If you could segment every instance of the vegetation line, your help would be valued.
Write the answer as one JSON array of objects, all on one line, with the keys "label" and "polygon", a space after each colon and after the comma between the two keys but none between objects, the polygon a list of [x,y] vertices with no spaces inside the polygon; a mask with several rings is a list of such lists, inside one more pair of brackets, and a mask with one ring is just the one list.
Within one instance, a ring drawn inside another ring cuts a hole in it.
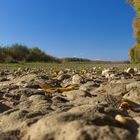
[{"label": "vegetation line", "polygon": [[81,58],[69,58],[71,57],[63,58],[61,59],[47,54],[38,48],[36,47],[32,48],[28,48],[27,46],[19,44],[14,44],[10,46],[3,46],[5,47],[0,46],[0,62],[3,63],[15,63],[32,62],[52,62],[50,63],[54,62],[56,63],[69,62],[89,62],[92,60]]}]

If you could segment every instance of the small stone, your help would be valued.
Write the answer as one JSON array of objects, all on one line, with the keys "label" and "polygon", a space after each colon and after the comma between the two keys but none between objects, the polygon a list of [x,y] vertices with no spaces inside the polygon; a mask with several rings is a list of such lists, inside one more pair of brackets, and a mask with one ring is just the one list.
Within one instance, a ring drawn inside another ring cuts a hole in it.
[{"label": "small stone", "polygon": [[105,76],[106,78],[110,78],[110,75],[115,73],[115,71],[114,70],[106,69],[102,71],[102,76]]},{"label": "small stone", "polygon": [[84,78],[77,74],[73,76],[72,79],[72,84],[79,84],[83,82],[84,80],[82,79]]},{"label": "small stone", "polygon": [[132,75],[136,73],[135,69],[131,68],[128,68],[126,71],[127,73],[132,74]]},{"label": "small stone", "polygon": [[90,91],[100,86],[98,83],[92,81],[88,81],[87,83],[81,85],[79,89],[85,91]]},{"label": "small stone", "polygon": [[74,100],[80,97],[88,97],[86,96],[90,97],[91,95],[88,93],[84,91],[78,90],[72,90],[74,91],[64,92],[61,94],[65,96],[67,96],[65,97],[69,100]]},{"label": "small stone", "polygon": [[57,79],[58,80],[63,81],[61,80],[69,79],[71,76],[68,74],[62,74],[58,76]]},{"label": "small stone", "polygon": [[128,123],[127,119],[123,116],[119,114],[118,113],[115,117],[115,120],[119,123],[123,125],[126,125]]}]

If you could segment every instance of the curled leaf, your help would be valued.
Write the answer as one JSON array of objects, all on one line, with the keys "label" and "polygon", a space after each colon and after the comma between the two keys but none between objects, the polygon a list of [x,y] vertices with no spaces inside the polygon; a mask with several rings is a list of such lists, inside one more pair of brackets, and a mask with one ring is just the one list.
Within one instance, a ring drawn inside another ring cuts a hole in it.
[{"label": "curled leaf", "polygon": [[58,92],[62,92],[74,90],[76,89],[76,86],[71,86],[73,85],[66,87],[65,88],[61,87],[63,88],[58,88],[57,90]]},{"label": "curled leaf", "polygon": [[56,88],[52,87],[49,85],[43,82],[37,81],[36,82],[40,87],[40,88],[44,90],[45,93],[49,93],[57,91],[58,92],[62,92],[74,90],[76,89],[76,86],[75,85],[71,85],[66,87],[58,87]]},{"label": "curled leaf", "polygon": [[129,109],[129,105],[130,106],[128,102],[127,101],[123,101],[123,103],[122,101],[119,107],[119,109],[123,111]]}]

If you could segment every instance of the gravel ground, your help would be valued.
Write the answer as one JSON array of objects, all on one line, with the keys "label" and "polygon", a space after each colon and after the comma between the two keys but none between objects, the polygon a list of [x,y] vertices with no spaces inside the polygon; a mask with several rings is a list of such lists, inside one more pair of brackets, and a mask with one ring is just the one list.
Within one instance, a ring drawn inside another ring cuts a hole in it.
[{"label": "gravel ground", "polygon": [[95,66],[93,66],[88,69],[83,67],[79,69],[69,68],[58,69],[54,68],[37,67],[29,67],[25,66],[18,68],[18,67],[9,69],[9,66],[4,65],[0,71],[0,140],[113,140],[140,140],[140,73],[139,68],[125,66],[121,69],[117,67]]}]

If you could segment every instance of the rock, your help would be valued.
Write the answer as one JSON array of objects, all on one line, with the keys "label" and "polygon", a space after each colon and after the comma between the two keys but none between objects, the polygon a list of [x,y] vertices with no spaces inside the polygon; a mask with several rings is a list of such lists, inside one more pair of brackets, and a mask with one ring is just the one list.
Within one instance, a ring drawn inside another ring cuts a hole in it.
[{"label": "rock", "polygon": [[0,93],[0,100],[3,99],[3,94],[5,93],[1,92]]},{"label": "rock", "polygon": [[0,103],[0,113],[2,113],[10,109],[12,108],[4,104]]},{"label": "rock", "polygon": [[106,69],[102,71],[102,75],[104,76],[110,72],[112,71],[110,69]]},{"label": "rock", "polygon": [[82,114],[90,112],[95,111],[96,106],[94,105],[80,105],[82,106],[78,106],[71,108],[68,112],[75,114],[73,113],[84,113]]},{"label": "rock", "polygon": [[0,82],[8,81],[7,77],[0,77]]},{"label": "rock", "polygon": [[[91,118],[86,118],[82,119],[81,115],[68,113],[60,113],[62,114],[57,114],[57,116],[52,115],[52,116],[41,118],[38,122],[34,124],[28,129],[26,135],[22,138],[24,139],[28,139],[26,138],[30,137],[30,140],[37,140],[35,139],[42,140],[49,139],[62,140],[60,139],[67,140],[87,140],[97,139],[95,138],[101,139],[103,138],[109,140],[113,140],[111,139],[118,140],[122,139],[124,140],[128,140],[132,139],[132,137],[131,133],[127,130],[122,128],[118,128],[116,127],[103,125],[103,126],[96,124],[98,125],[94,125],[94,120],[92,124],[89,123]],[[89,116],[91,115],[87,115],[87,117]],[[78,120],[76,119],[78,116]]]},{"label": "rock", "polygon": [[127,90],[126,89],[126,85],[127,84],[123,83],[123,81],[119,82],[117,82],[111,83],[111,82],[102,87],[102,90],[104,90],[108,93],[114,95],[120,95],[126,92]]},{"label": "rock", "polygon": [[59,96],[55,96],[52,98],[53,104],[54,102],[57,103],[65,103],[69,101],[69,99],[68,101],[65,97],[58,95]]},{"label": "rock", "polygon": [[134,102],[138,104],[140,103],[140,89],[136,89],[132,90],[125,94],[123,97]]},{"label": "rock", "polygon": [[8,131],[15,130],[19,129],[23,127],[25,123],[25,121],[24,123],[25,119],[23,115],[21,115],[22,110],[19,110],[12,112],[9,114],[5,114],[0,117],[1,118],[0,121],[0,132],[4,132]]},{"label": "rock", "polygon": [[72,79],[72,84],[79,84],[84,82],[83,76],[82,78],[81,76],[77,74],[73,76]]},{"label": "rock", "polygon": [[132,82],[126,85],[126,90],[129,91],[133,89],[135,89],[140,88],[140,82],[132,81]]},{"label": "rock", "polygon": [[102,71],[102,75],[106,77],[107,78],[111,77],[109,76],[115,73],[115,71],[110,69],[106,69]]},{"label": "rock", "polygon": [[6,75],[6,72],[4,71],[0,71],[0,76],[2,77]]},{"label": "rock", "polygon": [[20,130],[11,130],[13,131],[4,132],[0,133],[0,139],[3,140],[19,140],[20,138]]},{"label": "rock", "polygon": [[138,72],[138,70],[135,66],[134,71],[137,72]]},{"label": "rock", "polygon": [[85,100],[85,97],[81,97],[77,98],[74,100],[72,100],[72,102],[75,106],[88,105],[95,105],[97,100],[97,98],[93,96],[94,97],[89,97],[87,96]]},{"label": "rock", "polygon": [[96,71],[97,67],[93,67],[92,70],[95,71]]},{"label": "rock", "polygon": [[61,81],[67,79],[68,79],[72,76],[68,74],[60,74],[62,75],[58,75],[57,80]]},{"label": "rock", "polygon": [[61,71],[58,72],[58,75],[63,75],[65,72],[61,70]]},{"label": "rock", "polygon": [[72,101],[73,100],[77,99],[75,98],[84,97],[90,97],[92,96],[88,93],[84,91],[78,90],[72,90],[74,91],[63,92],[62,95],[66,96],[67,99]]},{"label": "rock", "polygon": [[79,90],[88,91],[90,91],[100,86],[101,85],[97,83],[92,81],[88,81],[87,83],[83,84],[79,87]]},{"label": "rock", "polygon": [[127,125],[128,124],[128,120],[123,116],[119,114],[118,113],[115,117],[115,120],[119,123],[123,125]]},{"label": "rock", "polygon": [[72,82],[71,78],[69,79],[64,79],[61,84],[62,87],[66,87],[72,84]]},{"label": "rock", "polygon": [[137,71],[137,70],[133,68],[129,68],[125,71],[128,73],[134,75]]},{"label": "rock", "polygon": [[[140,127],[138,127],[137,130],[137,134],[136,139],[139,140],[140,140]],[[136,117],[134,117],[134,119],[139,126],[140,126],[140,116]]]},{"label": "rock", "polygon": [[[60,129],[61,130],[57,132],[56,135],[55,139],[58,140],[63,140],[61,139],[68,140],[93,140],[97,138],[98,136],[98,139],[104,139],[102,138],[109,140],[113,140],[111,139],[117,140],[122,139],[126,140],[128,139],[130,140],[132,138],[129,132],[125,130],[121,130],[120,128],[115,128],[107,126],[100,127],[96,126],[85,126],[84,128],[82,122],[76,121],[72,121],[74,122],[69,122],[71,123],[66,124],[65,129],[64,127]],[[115,135],[118,135],[118,138],[115,137]],[[70,137],[67,137],[68,136]]]}]

